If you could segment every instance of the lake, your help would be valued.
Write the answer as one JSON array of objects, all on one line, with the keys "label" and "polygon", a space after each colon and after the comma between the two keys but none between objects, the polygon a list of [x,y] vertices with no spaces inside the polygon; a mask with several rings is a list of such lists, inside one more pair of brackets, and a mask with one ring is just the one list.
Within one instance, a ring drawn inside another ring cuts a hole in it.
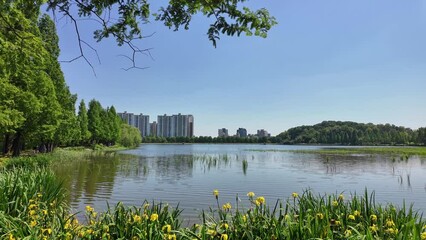
[{"label": "lake", "polygon": [[[83,212],[86,205],[94,206],[96,210],[104,210],[108,204],[113,205],[120,201],[127,205],[141,206],[144,200],[167,203],[184,210],[181,215],[185,221],[191,222],[199,219],[201,211],[217,205],[212,193],[215,188],[220,191],[220,202],[235,204],[237,194],[241,200],[240,204],[248,206],[246,192],[253,191],[258,196],[264,196],[269,205],[274,205],[277,199],[287,199],[294,192],[301,193],[309,188],[316,193],[343,193],[348,196],[354,193],[363,194],[365,188],[376,193],[376,202],[385,203],[390,202],[401,205],[405,199],[407,204],[414,203],[414,209],[426,212],[426,158],[411,156],[407,161],[385,155],[331,155],[270,151],[279,150],[318,149],[318,146],[251,145],[239,144],[223,144],[219,145],[207,144],[145,144],[136,149],[94,156],[89,159],[62,164],[54,170],[63,178],[65,187],[70,191],[69,201],[74,212]],[[243,167],[245,160],[247,165]]]}]

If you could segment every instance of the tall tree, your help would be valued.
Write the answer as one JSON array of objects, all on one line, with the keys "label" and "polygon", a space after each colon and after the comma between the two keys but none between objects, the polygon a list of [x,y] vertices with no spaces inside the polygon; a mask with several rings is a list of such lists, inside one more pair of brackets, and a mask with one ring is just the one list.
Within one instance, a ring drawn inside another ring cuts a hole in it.
[{"label": "tall tree", "polygon": [[100,141],[103,133],[102,134],[103,128],[103,123],[101,117],[101,112],[103,111],[102,107],[100,103],[94,99],[93,99],[89,102],[88,115],[88,130],[90,131],[91,135],[91,141],[92,143],[96,143]]},{"label": "tall tree", "polygon": [[80,136],[79,140],[79,144],[87,144],[90,139],[91,135],[90,130],[89,132],[88,125],[89,121],[88,120],[88,116],[86,106],[84,100],[81,100],[78,111],[78,116],[79,132],[80,132],[79,136]]},{"label": "tall tree", "polygon": [[50,139],[57,127],[56,114],[57,104],[54,87],[52,82],[46,71],[46,60],[49,54],[44,47],[39,31],[36,24],[37,20],[38,12],[30,9],[39,7],[38,2],[29,4],[24,1],[9,1],[0,5],[0,57],[3,61],[0,62],[0,68],[2,78],[5,88],[2,88],[0,96],[8,96],[7,89],[12,89],[10,98],[1,100],[9,103],[3,107],[8,107],[11,113],[20,118],[14,118],[19,121],[15,123],[13,130],[9,127],[6,133],[4,130],[6,151],[11,147],[14,156],[19,155],[21,150],[25,144],[30,145],[37,139],[45,138]]},{"label": "tall tree", "polygon": [[50,54],[49,58],[46,60],[47,64],[47,73],[53,82],[57,99],[60,105],[60,111],[58,120],[59,124],[57,131],[55,133],[54,140],[55,144],[68,144],[78,139],[77,122],[75,114],[75,104],[77,99],[76,95],[71,94],[67,85],[58,60],[60,52],[59,45],[59,39],[56,32],[56,28],[54,23],[48,15],[44,14],[39,20],[38,25],[45,48]]}]

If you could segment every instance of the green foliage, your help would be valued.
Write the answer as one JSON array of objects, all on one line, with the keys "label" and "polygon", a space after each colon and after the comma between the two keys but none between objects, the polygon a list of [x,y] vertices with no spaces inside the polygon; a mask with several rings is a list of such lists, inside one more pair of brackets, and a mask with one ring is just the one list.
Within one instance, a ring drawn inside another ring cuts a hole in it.
[{"label": "green foliage", "polygon": [[[113,106],[109,108],[104,109],[99,102],[93,99],[89,103],[89,108],[87,113],[88,123],[88,129],[91,136],[91,140],[92,144],[101,143],[108,146],[114,145],[120,138],[122,134],[121,119],[117,114]],[[84,117],[83,115],[84,109],[82,109],[82,116],[79,118],[84,122]],[[134,141],[132,140],[131,147]],[[122,146],[127,146],[126,144]],[[127,138],[127,136],[124,137]]]},{"label": "green foliage", "polygon": [[277,136],[282,139],[284,143],[293,144],[332,144],[355,145],[375,145],[379,144],[383,145],[408,144],[416,142],[414,131],[408,128],[387,124],[381,124],[375,125],[371,123],[366,124],[351,122],[329,121],[324,121],[324,122],[311,126],[301,126],[289,129]]},{"label": "green foliage", "polygon": [[417,135],[417,141],[419,144],[426,145],[426,128],[420,128],[416,131]]},{"label": "green foliage", "polygon": [[78,121],[80,134],[79,135],[79,144],[87,144],[91,136],[91,133],[88,128],[89,121],[88,118],[86,106],[84,102],[84,100],[81,100],[78,111],[78,118],[77,116]]},{"label": "green foliage", "polygon": [[13,217],[19,217],[25,219],[27,218],[27,212],[29,200],[37,198],[44,202],[49,203],[55,202],[59,206],[63,206],[64,202],[64,190],[61,183],[56,178],[53,172],[44,168],[26,168],[26,164],[24,168],[16,168],[0,172],[0,213],[4,213]]},{"label": "green foliage", "polygon": [[[232,36],[244,33],[249,36],[253,35],[262,37],[266,37],[268,32],[272,26],[276,24],[275,18],[270,16],[266,9],[252,10],[241,5],[247,0],[227,0],[207,1],[201,0],[193,1],[171,0],[167,5],[162,7],[154,14],[155,20],[164,22],[165,26],[172,28],[176,31],[182,26],[187,30],[194,15],[201,14],[213,20],[209,27],[207,34],[209,39],[215,47],[218,39],[221,34]],[[110,36],[114,37],[120,46],[134,39],[143,38],[142,30],[140,25],[148,23],[150,19],[150,15],[152,11],[148,0],[134,0],[124,3],[117,1],[99,1],[89,0],[89,1],[78,2],[76,10],[78,13],[79,17],[93,18],[101,23],[101,28],[94,31],[94,37],[99,41]],[[72,1],[64,0],[54,0],[48,2],[48,9],[50,10],[62,12],[75,18],[70,12],[74,11]],[[105,17],[111,14],[117,14],[115,19]]]},{"label": "green foliage", "polygon": [[119,142],[119,144],[125,147],[135,147],[139,146],[142,140],[141,134],[139,130],[139,129],[136,128],[125,123],[122,123],[121,126],[121,135],[118,142]]}]

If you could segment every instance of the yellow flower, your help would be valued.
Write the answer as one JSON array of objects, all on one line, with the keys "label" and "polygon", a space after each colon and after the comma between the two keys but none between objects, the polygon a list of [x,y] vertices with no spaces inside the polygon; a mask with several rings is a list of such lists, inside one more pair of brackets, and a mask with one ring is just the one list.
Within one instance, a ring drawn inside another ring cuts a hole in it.
[{"label": "yellow flower", "polygon": [[253,198],[255,195],[255,193],[253,192],[248,192],[247,195],[249,198]]},{"label": "yellow flower", "polygon": [[374,214],[373,213],[370,217],[371,221],[375,222],[376,220],[377,222],[377,216]]},{"label": "yellow flower", "polygon": [[337,220],[338,221],[335,221],[336,226],[340,226],[341,225],[341,221]]},{"label": "yellow flower", "polygon": [[167,224],[168,225],[164,225],[162,228],[162,231],[165,232],[170,233],[171,231],[171,225]]},{"label": "yellow flower", "polygon": [[29,213],[30,216],[32,216],[36,215],[36,211],[34,210],[30,210]]},{"label": "yellow flower", "polygon": [[14,234],[9,234],[9,240],[15,240],[16,238],[12,235]]},{"label": "yellow flower", "polygon": [[29,207],[30,210],[38,208],[37,207],[37,205],[35,204],[30,204]]},{"label": "yellow flower", "polygon": [[144,209],[146,209],[151,205],[149,203],[145,203],[143,206]]},{"label": "yellow flower", "polygon": [[141,218],[139,215],[135,214],[133,217],[133,221],[136,222],[140,223],[142,219]]},{"label": "yellow flower", "polygon": [[212,229],[208,229],[207,232],[207,234],[214,236],[216,235],[216,231]]},{"label": "yellow flower", "polygon": [[73,235],[69,232],[67,232],[65,237],[67,237],[64,239],[69,240],[73,239],[72,236]]},{"label": "yellow flower", "polygon": [[223,223],[222,226],[223,228],[228,229],[229,227],[230,226],[226,223]]},{"label": "yellow flower", "polygon": [[33,227],[37,225],[37,221],[33,220],[30,222],[30,226]]},{"label": "yellow flower", "polygon": [[344,234],[346,238],[352,235],[352,234],[351,230],[347,229],[348,230],[345,230]]},{"label": "yellow flower", "polygon": [[95,209],[90,206],[88,205],[87,204],[86,208],[85,208],[87,212],[93,212],[94,210]]},{"label": "yellow flower", "polygon": [[388,219],[386,222],[386,227],[389,227],[390,228],[395,226],[395,222],[394,224],[393,220]]},{"label": "yellow flower", "polygon": [[167,237],[168,240],[176,240],[176,235],[174,234],[168,234]]},{"label": "yellow flower", "polygon": [[359,217],[360,215],[360,211],[356,210],[354,212],[354,216]]},{"label": "yellow flower", "polygon": [[49,236],[52,232],[52,229],[50,228],[46,228],[48,229],[42,229],[42,233],[45,234],[46,232]]},{"label": "yellow flower", "polygon": [[323,219],[324,217],[325,216],[321,213],[317,213],[316,215],[319,219]]},{"label": "yellow flower", "polygon": [[73,219],[72,223],[74,226],[79,224],[79,223],[78,219]]},{"label": "yellow flower", "polygon": [[333,201],[332,204],[335,208],[336,207],[339,205],[338,201]]},{"label": "yellow flower", "polygon": [[393,234],[397,234],[398,233],[398,229],[394,228],[396,229],[392,228],[389,228],[384,231],[387,233],[393,235]]},{"label": "yellow flower", "polygon": [[150,218],[151,221],[157,221],[158,219],[158,214],[155,213],[151,215]]},{"label": "yellow flower", "polygon": [[220,239],[223,240],[228,240],[228,235],[226,234],[222,234]]},{"label": "yellow flower", "polygon": [[421,240],[426,240],[426,232],[423,232],[421,235]]},{"label": "yellow flower", "polygon": [[349,215],[348,218],[350,220],[355,220],[355,216],[353,215]]},{"label": "yellow flower", "polygon": [[293,192],[292,195],[293,198],[298,198],[299,196],[300,195],[296,192]]},{"label": "yellow flower", "polygon": [[343,201],[344,199],[344,195],[342,194],[340,194],[338,198],[339,201]]},{"label": "yellow flower", "polygon": [[48,214],[48,211],[46,210],[42,210],[43,214],[46,215]]},{"label": "yellow flower", "polygon": [[40,193],[38,193],[37,196],[38,198],[42,198],[40,197],[44,196]]},{"label": "yellow flower", "polygon": [[219,195],[219,192],[216,188],[213,192],[213,194],[217,199]]},{"label": "yellow flower", "polygon": [[375,225],[377,224],[373,224],[373,225],[369,227],[372,232],[376,233],[378,231],[378,227]]},{"label": "yellow flower", "polygon": [[226,211],[231,209],[232,207],[230,203],[227,203],[222,206],[223,210],[225,210]]},{"label": "yellow flower", "polygon": [[265,204],[265,198],[262,196],[261,196],[257,198],[256,201],[256,205],[259,206]]},{"label": "yellow flower", "polygon": [[243,222],[246,222],[247,220],[247,219],[246,215],[243,215],[242,218]]},{"label": "yellow flower", "polygon": [[86,234],[91,235],[93,232],[93,230],[91,229],[87,229],[86,232]]}]

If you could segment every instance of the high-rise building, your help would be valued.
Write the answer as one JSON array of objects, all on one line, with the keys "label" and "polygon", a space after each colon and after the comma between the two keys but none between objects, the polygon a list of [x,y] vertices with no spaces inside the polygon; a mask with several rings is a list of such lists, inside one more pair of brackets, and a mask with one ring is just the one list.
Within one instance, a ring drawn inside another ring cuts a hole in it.
[{"label": "high-rise building", "polygon": [[146,137],[150,135],[150,128],[149,119],[149,115],[145,115],[142,114],[135,116],[136,127],[140,130],[141,134],[142,137]]},{"label": "high-rise building", "polygon": [[247,137],[247,130],[244,128],[239,128],[236,133],[236,136],[239,137]]},{"label": "high-rise building", "polygon": [[157,116],[157,136],[166,137],[190,137],[194,136],[194,130],[193,132],[194,124],[194,117],[191,115],[183,115],[179,113],[178,115],[167,116],[166,114]]},{"label": "high-rise building", "polygon": [[263,129],[259,129],[261,130],[257,130],[257,135],[259,138],[264,137],[269,137],[272,135],[270,134],[265,130]]},{"label": "high-rise building", "polygon": [[154,136],[155,138],[157,135],[157,122],[155,121],[152,123],[150,123],[150,136]]},{"label": "high-rise building", "polygon": [[228,129],[224,128],[220,129],[218,129],[218,137],[226,137],[230,136],[228,134]]},{"label": "high-rise building", "polygon": [[129,124],[127,125],[135,126],[135,117],[133,113],[129,113],[126,111],[123,113],[117,113],[125,123]]},{"label": "high-rise building", "polygon": [[125,123],[129,124],[129,125],[137,128],[140,130],[142,138],[150,135],[149,119],[149,115],[142,115],[144,114],[134,115],[133,113],[129,113],[125,111],[124,113],[117,113]]}]

